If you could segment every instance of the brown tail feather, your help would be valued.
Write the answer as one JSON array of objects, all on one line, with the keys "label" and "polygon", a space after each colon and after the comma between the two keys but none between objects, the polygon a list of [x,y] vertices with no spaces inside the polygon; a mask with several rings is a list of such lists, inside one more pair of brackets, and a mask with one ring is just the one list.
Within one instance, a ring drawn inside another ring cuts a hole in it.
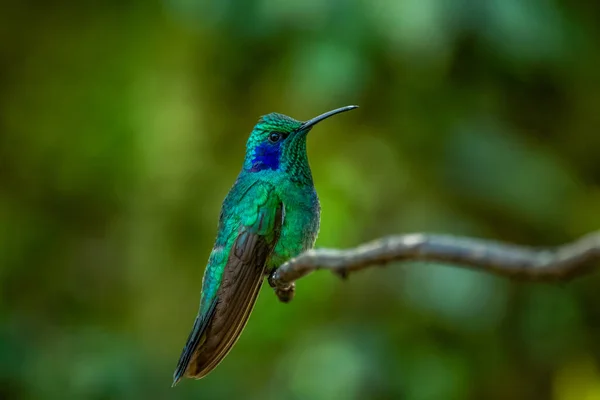
[{"label": "brown tail feather", "polygon": [[187,377],[199,379],[205,376],[215,368],[226,356],[240,337],[242,332],[246,325],[257,298],[264,279],[261,278],[255,288],[244,301],[248,304],[245,308],[232,306],[227,307],[228,309],[238,311],[231,314],[231,316],[223,327],[224,331],[220,334],[214,336],[210,335],[204,345],[204,351],[200,351],[194,354],[185,375]]}]

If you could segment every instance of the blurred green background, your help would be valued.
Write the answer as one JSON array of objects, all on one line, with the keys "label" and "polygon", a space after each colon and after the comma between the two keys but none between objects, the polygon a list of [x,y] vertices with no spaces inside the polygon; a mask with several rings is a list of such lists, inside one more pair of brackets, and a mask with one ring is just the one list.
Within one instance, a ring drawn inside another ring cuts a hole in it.
[{"label": "blurred green background", "polygon": [[440,265],[410,264],[360,272],[344,283],[325,271],[300,280],[294,302],[282,305],[266,285],[244,333],[226,360],[206,378],[170,388],[171,376],[197,310],[203,270],[215,236],[220,204],[240,169],[248,133],[260,115],[276,110],[302,120],[349,103],[362,108],[321,124],[309,137],[309,156],[323,211],[319,247],[349,247],[384,235],[420,231],[468,235],[533,245],[557,245],[600,227],[600,3],[581,0],[305,0],[24,1],[3,0],[0,9],[0,399],[402,399],[411,400],[508,399],[600,400],[600,276],[593,275],[566,285],[526,284]]}]

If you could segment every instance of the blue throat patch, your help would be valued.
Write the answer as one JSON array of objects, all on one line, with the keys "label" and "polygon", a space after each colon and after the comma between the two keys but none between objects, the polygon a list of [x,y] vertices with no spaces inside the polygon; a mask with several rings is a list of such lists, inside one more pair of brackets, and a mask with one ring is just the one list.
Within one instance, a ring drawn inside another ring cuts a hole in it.
[{"label": "blue throat patch", "polygon": [[266,142],[256,147],[254,151],[254,157],[252,160],[252,166],[250,170],[252,172],[256,172],[269,169],[271,170],[275,170],[279,169],[281,152],[281,142],[274,144]]}]

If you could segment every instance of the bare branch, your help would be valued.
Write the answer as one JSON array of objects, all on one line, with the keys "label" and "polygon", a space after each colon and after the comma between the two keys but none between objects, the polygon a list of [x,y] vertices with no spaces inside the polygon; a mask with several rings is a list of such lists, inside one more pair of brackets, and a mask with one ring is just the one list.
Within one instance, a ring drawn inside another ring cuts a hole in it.
[{"label": "bare branch", "polygon": [[522,280],[543,281],[564,281],[590,272],[595,268],[600,267],[600,230],[587,235],[573,242],[553,248],[541,249],[480,239],[431,234],[411,234],[385,237],[347,250],[327,249],[314,249],[306,252],[282,265],[269,276],[269,283],[281,301],[288,302],[293,298],[295,287],[294,282],[316,270],[326,269],[344,278],[350,273],[372,266],[403,261],[434,261]]}]

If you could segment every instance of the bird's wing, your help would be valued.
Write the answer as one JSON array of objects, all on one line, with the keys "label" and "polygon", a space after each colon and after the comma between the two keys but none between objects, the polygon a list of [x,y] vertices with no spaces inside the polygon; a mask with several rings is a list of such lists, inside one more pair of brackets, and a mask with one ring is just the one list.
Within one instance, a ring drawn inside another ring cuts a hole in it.
[{"label": "bird's wing", "polygon": [[[199,378],[211,371],[227,354],[239,336],[246,323],[255,302],[264,277],[265,262],[272,251],[278,239],[284,216],[283,206],[272,185],[262,182],[257,182],[248,188],[236,206],[235,218],[228,219],[224,224],[235,223],[234,232],[226,246],[220,247],[216,246],[208,262],[226,262],[225,268],[213,268],[205,273],[200,311],[195,322],[174,374],[174,385],[184,376]],[[214,280],[218,280],[220,284],[216,285]],[[224,249],[230,249],[228,253]]]}]

